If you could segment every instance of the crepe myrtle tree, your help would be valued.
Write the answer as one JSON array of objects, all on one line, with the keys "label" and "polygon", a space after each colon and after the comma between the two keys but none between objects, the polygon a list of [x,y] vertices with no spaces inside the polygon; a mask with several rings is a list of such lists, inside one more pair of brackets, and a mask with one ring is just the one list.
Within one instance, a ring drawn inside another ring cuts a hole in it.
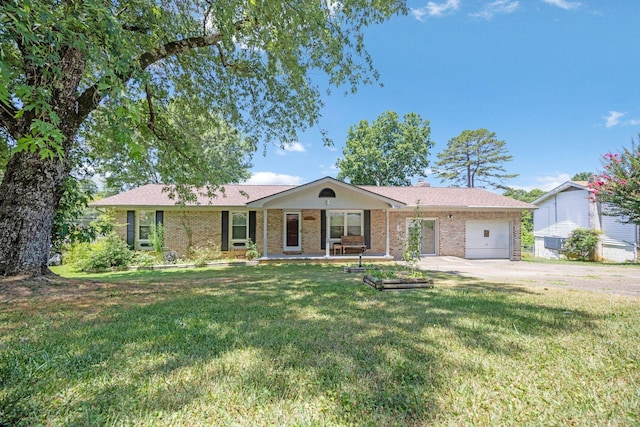
[{"label": "crepe myrtle tree", "polygon": [[633,142],[631,148],[625,148],[619,153],[608,153],[603,156],[603,171],[591,179],[588,184],[593,200],[604,203],[608,206],[604,213],[611,215],[620,216],[628,223],[640,224],[640,152]]},{"label": "crepe myrtle tree", "polygon": [[[182,152],[181,128],[169,127],[165,106],[173,99],[189,99],[195,114],[212,113],[253,141],[264,143],[295,140],[298,131],[316,123],[321,110],[320,89],[311,79],[310,74],[327,73],[329,84],[353,92],[360,84],[374,82],[378,77],[363,43],[363,27],[382,22],[397,13],[406,13],[405,1],[382,0],[372,3],[355,0],[331,1],[187,0],[159,2],[150,0],[0,0],[0,134],[4,137],[1,152],[10,151],[0,188],[0,275],[40,275],[49,272],[46,266],[50,247],[51,226],[63,189],[63,183],[71,171],[73,152],[86,149],[77,133],[98,110],[108,126],[123,129],[119,136],[127,148],[127,158],[145,149],[130,137],[132,128],[145,129],[175,149],[175,163],[190,162],[194,173],[179,177],[184,185],[204,186],[210,191],[218,184],[197,157]],[[191,194],[185,186],[182,196]]]}]

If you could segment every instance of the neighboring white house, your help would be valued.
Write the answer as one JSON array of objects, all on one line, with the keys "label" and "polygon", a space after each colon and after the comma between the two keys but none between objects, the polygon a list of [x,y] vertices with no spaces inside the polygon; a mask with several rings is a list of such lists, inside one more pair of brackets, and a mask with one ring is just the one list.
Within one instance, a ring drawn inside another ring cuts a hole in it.
[{"label": "neighboring white house", "polygon": [[539,198],[532,203],[539,208],[533,212],[534,234],[535,241],[534,256],[544,258],[559,258],[559,251],[567,238],[573,230],[579,227],[593,229],[601,231],[599,250],[600,257],[606,260],[621,262],[638,259],[639,226],[632,224],[623,223],[624,218],[606,215],[606,205],[595,202],[590,197],[590,192],[587,181],[567,181]]}]

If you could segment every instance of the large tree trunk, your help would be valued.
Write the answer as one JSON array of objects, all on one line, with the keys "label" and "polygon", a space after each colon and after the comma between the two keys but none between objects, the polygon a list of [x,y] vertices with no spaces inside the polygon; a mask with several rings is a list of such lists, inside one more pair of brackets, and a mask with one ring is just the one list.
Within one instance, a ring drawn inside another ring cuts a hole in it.
[{"label": "large tree trunk", "polygon": [[16,275],[37,276],[45,274],[49,271],[47,265],[50,254],[51,231],[54,217],[62,192],[62,183],[68,174],[67,161],[56,158],[52,159],[43,159],[36,153],[21,152],[13,155],[7,166],[5,175],[0,187],[0,275]]}]

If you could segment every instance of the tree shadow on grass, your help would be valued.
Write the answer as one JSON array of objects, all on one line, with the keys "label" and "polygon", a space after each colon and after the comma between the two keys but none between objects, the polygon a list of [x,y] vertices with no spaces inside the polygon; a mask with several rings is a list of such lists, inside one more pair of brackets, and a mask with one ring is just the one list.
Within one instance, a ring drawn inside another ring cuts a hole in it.
[{"label": "tree shadow on grass", "polygon": [[[252,270],[235,268],[186,273],[157,272],[134,275],[127,290],[143,286],[160,294],[156,300],[150,297],[139,303],[126,290],[113,296],[113,290],[92,296],[96,304],[105,304],[96,317],[87,320],[71,316],[43,334],[22,343],[17,336],[5,343],[0,369],[3,386],[0,424],[51,422],[60,424],[153,423],[186,423],[253,424],[353,423],[369,425],[408,425],[431,422],[443,411],[438,397],[452,370],[472,373],[479,368],[472,358],[466,361],[447,353],[456,349],[471,354],[496,354],[515,359],[526,356],[527,348],[507,331],[518,330],[518,334],[533,338],[553,337],[594,325],[595,318],[580,311],[567,318],[562,308],[540,307],[532,292],[509,285],[489,286],[465,279],[447,288],[382,294],[361,284],[361,276],[344,275],[334,266],[309,266],[287,267],[267,266]],[[42,317],[56,317],[55,307],[43,307]]]}]

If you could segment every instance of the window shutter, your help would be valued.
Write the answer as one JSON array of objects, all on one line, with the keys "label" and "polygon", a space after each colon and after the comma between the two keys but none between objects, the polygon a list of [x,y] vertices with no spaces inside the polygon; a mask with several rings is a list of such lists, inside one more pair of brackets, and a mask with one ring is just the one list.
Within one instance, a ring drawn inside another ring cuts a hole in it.
[{"label": "window shutter", "polygon": [[221,220],[222,225],[221,236],[221,251],[229,251],[229,211],[222,211],[222,222]]},{"label": "window shutter", "polygon": [[249,218],[248,216],[249,224],[249,238],[255,245],[256,241],[256,221],[257,223],[256,216],[256,211],[249,211]]},{"label": "window shutter", "polygon": [[364,230],[365,242],[367,249],[371,249],[371,211],[369,210],[364,210]]},{"label": "window shutter", "polygon": [[326,248],[326,210],[321,210],[320,213],[320,245],[320,249],[325,250]]},{"label": "window shutter", "polygon": [[127,243],[131,249],[134,247],[135,227],[135,211],[127,211],[127,228],[126,235]]},{"label": "window shutter", "polygon": [[155,219],[156,226],[159,224],[163,224],[164,227],[164,223],[163,216],[164,212],[162,211],[156,211],[156,221]]}]

